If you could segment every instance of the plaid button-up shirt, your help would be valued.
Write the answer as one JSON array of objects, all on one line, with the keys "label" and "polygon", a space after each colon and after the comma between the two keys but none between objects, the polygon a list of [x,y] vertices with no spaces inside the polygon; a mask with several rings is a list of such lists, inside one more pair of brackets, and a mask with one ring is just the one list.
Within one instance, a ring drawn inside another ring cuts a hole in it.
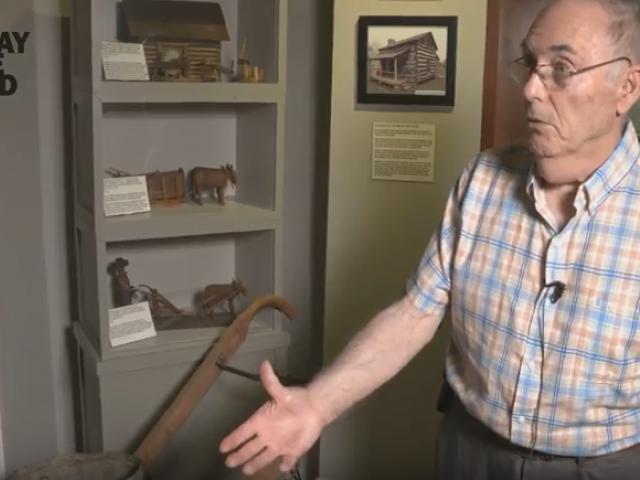
[{"label": "plaid button-up shirt", "polygon": [[[591,456],[607,453],[640,443],[640,160],[640,148],[634,127],[629,121],[619,144],[608,160],[579,188],[574,204],[577,214],[559,231],[532,174],[532,156],[524,146],[485,151],[466,167],[450,193],[442,221],[430,241],[414,276],[408,281],[408,297],[425,313],[442,314],[448,304],[451,308],[452,336],[447,352],[446,371],[448,381],[470,413],[514,444],[558,455]],[[564,282],[566,291],[554,304],[550,282]]]}]

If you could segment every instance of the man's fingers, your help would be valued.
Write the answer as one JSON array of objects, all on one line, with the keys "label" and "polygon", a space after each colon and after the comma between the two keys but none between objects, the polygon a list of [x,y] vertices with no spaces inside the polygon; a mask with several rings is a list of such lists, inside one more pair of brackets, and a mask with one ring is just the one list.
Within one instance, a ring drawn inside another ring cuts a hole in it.
[{"label": "man's fingers", "polygon": [[282,386],[273,369],[268,361],[264,361],[261,365],[260,372],[261,381],[267,392],[274,400],[282,400],[286,393],[286,389]]},{"label": "man's fingers", "polygon": [[283,472],[288,472],[294,469],[295,466],[298,459],[297,457],[289,455],[286,455],[282,457],[282,461],[280,467],[280,471]]},{"label": "man's fingers", "polygon": [[276,459],[277,455],[276,451],[268,447],[267,447],[258,455],[250,461],[246,463],[242,470],[245,475],[252,475],[273,462]]},{"label": "man's fingers", "polygon": [[236,451],[232,453],[227,457],[226,464],[229,468],[233,468],[239,465],[245,464],[245,463],[253,458],[261,452],[266,446],[263,440],[258,437],[254,437]]},{"label": "man's fingers", "polygon": [[254,416],[249,419],[225,438],[222,441],[220,445],[220,451],[224,454],[234,450],[251,438],[256,435],[256,432],[253,423]]}]

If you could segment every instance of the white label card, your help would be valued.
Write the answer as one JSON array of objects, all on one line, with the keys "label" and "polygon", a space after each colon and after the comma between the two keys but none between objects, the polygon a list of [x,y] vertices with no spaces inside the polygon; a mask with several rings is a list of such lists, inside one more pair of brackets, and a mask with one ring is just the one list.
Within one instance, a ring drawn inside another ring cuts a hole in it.
[{"label": "white label card", "polygon": [[151,314],[148,302],[143,302],[132,305],[109,310],[110,343],[112,347],[117,347],[126,344],[154,337],[157,335]]},{"label": "white label card", "polygon": [[105,80],[116,81],[149,81],[150,79],[143,45],[135,43],[107,42],[102,42],[101,54]]},{"label": "white label card", "polygon": [[143,174],[142,176],[128,176],[112,178],[105,178],[103,183],[104,199],[104,208],[105,216],[109,217],[112,216],[148,212],[150,211],[150,205],[146,178]]}]

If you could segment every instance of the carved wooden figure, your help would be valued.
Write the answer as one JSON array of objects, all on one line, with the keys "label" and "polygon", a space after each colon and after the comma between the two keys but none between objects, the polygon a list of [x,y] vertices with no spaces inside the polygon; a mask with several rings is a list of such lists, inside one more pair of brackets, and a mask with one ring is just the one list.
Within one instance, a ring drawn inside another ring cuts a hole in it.
[{"label": "carved wooden figure", "polygon": [[226,300],[230,312],[235,318],[236,314],[234,300],[238,295],[247,296],[247,291],[243,284],[242,280],[234,278],[230,284],[211,284],[206,286],[204,290],[204,300],[203,307],[206,312],[212,314],[215,307]]},{"label": "carved wooden figure", "polygon": [[126,268],[129,264],[129,261],[121,257],[117,257],[110,266],[110,269],[114,279],[113,284],[116,307],[120,307],[132,305],[134,289],[131,285]]},{"label": "carved wooden figure", "polygon": [[199,204],[203,206],[202,194],[203,190],[215,190],[219,204],[225,205],[225,190],[229,184],[234,189],[237,185],[237,175],[233,165],[227,164],[219,168],[197,167],[192,170],[192,188],[194,196]]}]

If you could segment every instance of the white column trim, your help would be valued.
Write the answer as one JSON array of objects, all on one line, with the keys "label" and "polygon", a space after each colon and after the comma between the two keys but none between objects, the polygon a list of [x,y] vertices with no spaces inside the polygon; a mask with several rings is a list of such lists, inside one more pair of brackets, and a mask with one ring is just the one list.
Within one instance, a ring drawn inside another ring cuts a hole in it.
[{"label": "white column trim", "polygon": [[1,417],[0,420],[0,480],[4,480],[6,476],[5,466],[4,449],[2,430],[2,426]]}]

